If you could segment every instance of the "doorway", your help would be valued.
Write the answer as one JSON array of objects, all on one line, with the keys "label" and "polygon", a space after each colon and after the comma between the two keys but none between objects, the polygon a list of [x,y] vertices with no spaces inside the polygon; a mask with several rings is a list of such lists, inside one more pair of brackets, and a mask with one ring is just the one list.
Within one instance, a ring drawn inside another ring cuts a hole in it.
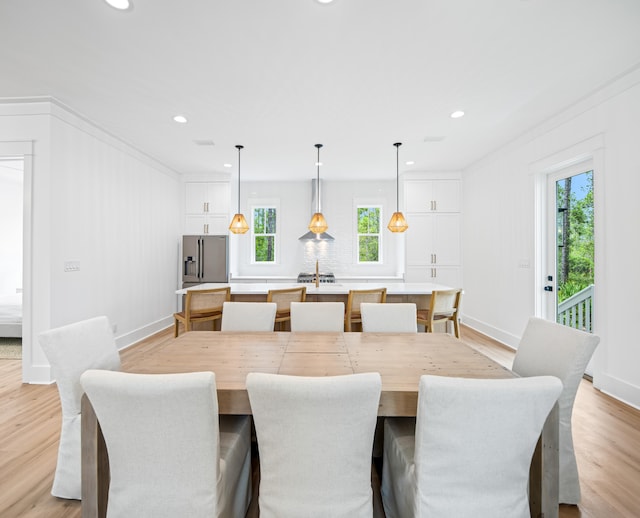
[{"label": "doorway", "polygon": [[593,169],[587,162],[547,175],[547,235],[546,274],[544,286],[545,294],[545,317],[561,324],[588,332],[593,332],[595,292],[594,215]]},{"label": "doorway", "polygon": [[0,236],[2,243],[0,250],[0,358],[19,360],[22,356],[22,316],[23,268],[23,179],[24,162],[22,158],[0,157]]}]

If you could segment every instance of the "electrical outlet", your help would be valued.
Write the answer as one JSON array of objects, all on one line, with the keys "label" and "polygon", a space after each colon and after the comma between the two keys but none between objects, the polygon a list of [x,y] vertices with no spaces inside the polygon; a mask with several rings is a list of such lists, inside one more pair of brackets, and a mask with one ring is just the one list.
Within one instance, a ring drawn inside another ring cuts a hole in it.
[{"label": "electrical outlet", "polygon": [[78,261],[66,261],[64,264],[64,271],[67,272],[72,272],[79,271],[80,269],[80,262]]}]

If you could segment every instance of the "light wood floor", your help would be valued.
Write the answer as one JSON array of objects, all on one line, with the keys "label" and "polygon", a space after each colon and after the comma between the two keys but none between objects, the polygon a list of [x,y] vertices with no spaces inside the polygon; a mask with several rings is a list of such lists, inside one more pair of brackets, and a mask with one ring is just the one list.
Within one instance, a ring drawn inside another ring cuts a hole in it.
[{"label": "light wood floor", "polygon": [[[55,385],[42,386],[21,384],[21,365],[19,360],[0,360],[0,518],[25,517],[55,518],[60,517],[80,517],[80,502],[57,499],[50,494],[56,460],[61,416],[58,395]],[[588,381],[583,380],[575,403],[573,422],[575,446],[581,478],[583,496],[580,506],[561,506],[560,517],[605,518],[640,516],[640,412],[596,391]],[[477,332],[463,326],[462,337],[466,342],[505,365],[510,366],[514,353]],[[122,352],[123,367],[158,344],[172,338],[172,329],[168,329]],[[253,501],[248,517],[258,517],[257,502]],[[377,503],[376,517],[383,516]]]}]

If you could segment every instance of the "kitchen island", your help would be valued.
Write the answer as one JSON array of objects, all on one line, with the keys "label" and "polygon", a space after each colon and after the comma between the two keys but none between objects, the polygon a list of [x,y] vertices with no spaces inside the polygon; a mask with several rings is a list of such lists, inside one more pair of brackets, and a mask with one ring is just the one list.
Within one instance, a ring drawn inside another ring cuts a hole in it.
[{"label": "kitchen island", "polygon": [[[306,286],[306,302],[343,302],[346,306],[349,290],[370,290],[383,287],[387,288],[386,303],[415,303],[418,309],[429,309],[431,295],[433,291],[452,289],[451,287],[434,283],[373,282],[369,282],[349,282],[321,283],[316,287],[315,283],[291,283],[275,282],[245,283],[205,283],[188,288],[189,290],[221,288],[229,286],[231,290],[231,300],[242,302],[262,302],[266,301],[269,290],[285,289]],[[181,300],[178,305],[183,308],[187,288],[176,290]],[[193,329],[204,329],[199,326],[206,324],[195,323]]]},{"label": "kitchen island", "polygon": [[[311,302],[320,301],[341,301],[346,302],[349,290],[369,290],[382,287],[387,287],[387,302],[415,302],[419,308],[427,307],[430,296],[433,291],[451,289],[451,287],[434,283],[368,282],[358,283],[351,282],[321,283],[318,287],[313,283],[230,283],[206,283],[195,286],[188,289],[209,289],[230,286],[231,290],[231,301],[264,301],[270,289],[284,289],[302,286],[307,286],[307,301]],[[180,289],[175,292],[179,295],[186,294],[187,289]]]}]

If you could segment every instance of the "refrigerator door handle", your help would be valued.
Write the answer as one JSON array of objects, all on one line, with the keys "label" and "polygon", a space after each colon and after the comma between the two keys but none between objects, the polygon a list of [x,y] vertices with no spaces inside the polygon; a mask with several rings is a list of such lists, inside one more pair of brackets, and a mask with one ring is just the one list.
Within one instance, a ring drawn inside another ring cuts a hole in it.
[{"label": "refrigerator door handle", "polygon": [[200,280],[204,279],[204,239],[200,237],[199,242],[199,278]]}]

